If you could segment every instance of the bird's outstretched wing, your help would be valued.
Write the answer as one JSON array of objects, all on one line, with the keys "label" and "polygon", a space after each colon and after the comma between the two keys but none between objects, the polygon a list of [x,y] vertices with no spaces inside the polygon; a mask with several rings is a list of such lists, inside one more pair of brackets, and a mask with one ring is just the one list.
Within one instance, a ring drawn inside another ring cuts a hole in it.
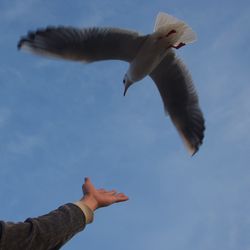
[{"label": "bird's outstretched wing", "polygon": [[145,36],[141,36],[136,32],[115,28],[87,28],[81,29],[70,27],[48,27],[44,29],[39,29],[34,32],[30,32],[25,36],[21,38],[18,44],[18,49],[24,49],[40,55],[65,59],[72,60],[89,62],[101,60],[113,59],[124,60],[130,62],[135,56],[138,50],[147,37]]},{"label": "bird's outstretched wing", "polygon": [[192,155],[196,153],[202,143],[204,136],[205,124],[203,116],[199,106],[198,97],[196,92],[190,75],[183,63],[176,57],[174,52],[171,49],[163,60],[149,76],[153,79],[157,86],[163,101],[165,110],[167,111],[189,151]]}]

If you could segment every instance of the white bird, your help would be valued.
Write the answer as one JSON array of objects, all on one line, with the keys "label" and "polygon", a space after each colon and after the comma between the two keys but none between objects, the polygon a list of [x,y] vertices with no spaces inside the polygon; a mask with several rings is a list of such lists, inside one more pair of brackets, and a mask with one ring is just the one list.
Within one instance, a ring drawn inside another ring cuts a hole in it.
[{"label": "white bird", "polygon": [[196,40],[196,35],[192,30],[185,22],[165,13],[160,12],[157,16],[153,33],[146,35],[139,35],[139,33],[127,30],[115,28],[85,28],[81,29],[70,27],[49,27],[28,33],[27,36],[21,38],[18,44],[18,49],[24,49],[40,55],[65,59],[79,61],[92,62],[100,60],[123,60],[129,62],[129,67],[124,77],[123,81],[125,89],[124,95],[132,84],[142,79],[148,75],[153,79],[159,91],[163,101],[165,110],[170,116],[171,119],[189,151],[192,155],[197,152],[203,140],[205,127],[203,115],[200,109],[197,95],[190,75],[183,63],[176,56],[173,48],[177,49]]}]

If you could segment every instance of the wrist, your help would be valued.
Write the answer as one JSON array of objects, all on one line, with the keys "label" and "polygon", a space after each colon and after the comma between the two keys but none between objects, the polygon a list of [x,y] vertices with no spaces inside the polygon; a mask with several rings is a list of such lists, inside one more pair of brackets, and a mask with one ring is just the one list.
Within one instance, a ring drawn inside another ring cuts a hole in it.
[{"label": "wrist", "polygon": [[81,200],[82,203],[86,205],[93,211],[94,211],[98,208],[98,204],[96,200],[91,198],[92,197],[87,196],[84,196]]},{"label": "wrist", "polygon": [[84,214],[85,218],[86,225],[87,224],[92,223],[94,219],[94,210],[93,210],[84,202],[82,201],[84,200],[81,200],[74,203],[74,204],[80,208]]}]

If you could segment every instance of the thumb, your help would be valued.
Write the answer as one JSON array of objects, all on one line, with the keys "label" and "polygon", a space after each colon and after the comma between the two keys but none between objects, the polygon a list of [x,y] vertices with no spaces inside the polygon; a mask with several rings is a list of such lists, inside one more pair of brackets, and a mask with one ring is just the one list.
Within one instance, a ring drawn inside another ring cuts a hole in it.
[{"label": "thumb", "polygon": [[83,184],[82,189],[84,194],[88,193],[92,193],[95,189],[95,188],[91,181],[90,182],[90,178],[86,177],[85,179],[85,183]]}]

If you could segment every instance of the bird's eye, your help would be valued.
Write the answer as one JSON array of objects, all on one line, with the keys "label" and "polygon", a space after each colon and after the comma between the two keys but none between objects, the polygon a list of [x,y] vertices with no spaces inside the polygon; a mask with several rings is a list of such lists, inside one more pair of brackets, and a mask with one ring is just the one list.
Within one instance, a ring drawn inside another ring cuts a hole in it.
[{"label": "bird's eye", "polygon": [[123,81],[124,85],[126,82],[124,78]]}]

